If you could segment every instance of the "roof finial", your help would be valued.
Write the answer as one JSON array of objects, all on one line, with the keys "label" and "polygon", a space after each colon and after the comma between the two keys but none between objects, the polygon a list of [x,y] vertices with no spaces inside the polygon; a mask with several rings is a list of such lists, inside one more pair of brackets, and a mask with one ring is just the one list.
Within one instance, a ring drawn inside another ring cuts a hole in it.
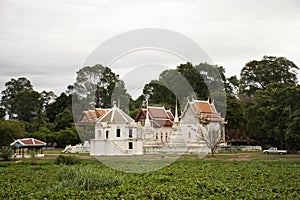
[{"label": "roof finial", "polygon": [[174,123],[178,123],[179,121],[178,115],[177,104],[177,99],[176,97],[176,101],[175,114]]},{"label": "roof finial", "polygon": [[151,126],[149,118],[149,112],[148,103],[148,99],[146,96],[146,107],[147,105],[146,109],[146,113],[145,126]]}]

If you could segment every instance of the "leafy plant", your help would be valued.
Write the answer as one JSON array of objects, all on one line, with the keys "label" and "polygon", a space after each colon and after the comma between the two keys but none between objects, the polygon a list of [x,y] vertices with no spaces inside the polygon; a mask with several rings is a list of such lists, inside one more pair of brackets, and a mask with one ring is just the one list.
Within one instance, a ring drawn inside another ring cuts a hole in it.
[{"label": "leafy plant", "polygon": [[3,158],[4,161],[6,161],[10,160],[12,155],[13,155],[13,151],[11,147],[7,146],[3,146],[0,150],[0,154],[1,158]]},{"label": "leafy plant", "polygon": [[55,163],[57,164],[61,164],[72,165],[79,164],[81,162],[79,158],[75,156],[67,156],[59,155],[56,160]]}]

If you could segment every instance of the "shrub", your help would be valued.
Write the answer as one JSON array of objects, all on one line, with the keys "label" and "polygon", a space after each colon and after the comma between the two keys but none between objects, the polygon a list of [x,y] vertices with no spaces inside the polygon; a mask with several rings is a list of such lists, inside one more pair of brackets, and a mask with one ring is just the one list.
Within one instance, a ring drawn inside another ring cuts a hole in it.
[{"label": "shrub", "polygon": [[3,158],[4,161],[8,161],[10,160],[12,155],[13,155],[13,151],[11,147],[3,146],[0,150],[0,157]]},{"label": "shrub", "polygon": [[80,165],[76,166],[66,166],[61,169],[58,175],[59,184],[57,185],[56,186],[56,190],[60,191],[67,190],[92,190],[103,189],[103,187],[114,187],[122,184],[123,180],[118,177],[114,174],[112,173],[104,172],[96,168],[86,165]]},{"label": "shrub", "polygon": [[56,160],[55,163],[58,164],[63,164],[70,165],[79,164],[81,162],[79,158],[74,156],[67,156],[59,155]]}]

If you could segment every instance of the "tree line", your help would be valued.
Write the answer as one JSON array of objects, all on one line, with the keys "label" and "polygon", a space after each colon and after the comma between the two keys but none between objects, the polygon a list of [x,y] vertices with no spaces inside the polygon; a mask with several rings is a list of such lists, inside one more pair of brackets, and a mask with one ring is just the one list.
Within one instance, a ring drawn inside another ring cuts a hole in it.
[{"label": "tree line", "polygon": [[[265,148],[269,146],[276,146],[280,148],[286,148],[292,152],[299,150],[300,134],[300,87],[297,81],[297,72],[299,68],[291,61],[283,57],[264,56],[261,60],[254,60],[245,64],[240,73],[240,77],[235,76],[225,77],[225,67],[203,63],[196,65],[189,63],[181,64],[174,69],[162,71],[158,80],[153,80],[144,86],[143,93],[135,100],[128,94],[123,81],[109,68],[101,65],[87,66],[78,71],[76,81],[73,85],[69,85],[66,91],[57,96],[51,91],[38,92],[34,90],[29,80],[24,77],[12,79],[5,84],[5,88],[2,92],[0,115],[1,119],[0,124],[0,146],[7,145],[15,138],[23,136],[32,136],[62,147],[67,144],[73,144],[81,142],[74,126],[74,115],[76,121],[83,110],[92,109],[96,107],[107,108],[111,107],[113,101],[119,102],[120,107],[134,117],[147,98],[150,105],[163,105],[174,112],[177,98],[181,111],[188,99],[199,99],[204,100],[209,99],[214,102],[218,110],[227,121],[226,132],[230,139],[235,138],[253,144],[261,145]],[[9,120],[4,119],[5,114],[9,116]]]}]

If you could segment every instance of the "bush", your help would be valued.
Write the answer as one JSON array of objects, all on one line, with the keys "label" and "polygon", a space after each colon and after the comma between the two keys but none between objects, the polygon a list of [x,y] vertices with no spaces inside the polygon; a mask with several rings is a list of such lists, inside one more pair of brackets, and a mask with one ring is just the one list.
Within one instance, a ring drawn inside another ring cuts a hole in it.
[{"label": "bush", "polygon": [[55,163],[58,164],[63,164],[70,165],[79,164],[81,162],[79,158],[74,156],[67,156],[59,155],[56,160]]},{"label": "bush", "polygon": [[72,190],[92,190],[103,189],[103,187],[114,187],[122,184],[124,181],[118,177],[113,173],[104,172],[100,170],[97,168],[86,165],[80,165],[76,166],[66,166],[61,169],[58,175],[59,184],[55,187],[57,191]]},{"label": "bush", "polygon": [[12,155],[13,155],[13,151],[11,147],[3,146],[0,150],[0,157],[3,158],[4,161],[8,161],[10,160]]}]

